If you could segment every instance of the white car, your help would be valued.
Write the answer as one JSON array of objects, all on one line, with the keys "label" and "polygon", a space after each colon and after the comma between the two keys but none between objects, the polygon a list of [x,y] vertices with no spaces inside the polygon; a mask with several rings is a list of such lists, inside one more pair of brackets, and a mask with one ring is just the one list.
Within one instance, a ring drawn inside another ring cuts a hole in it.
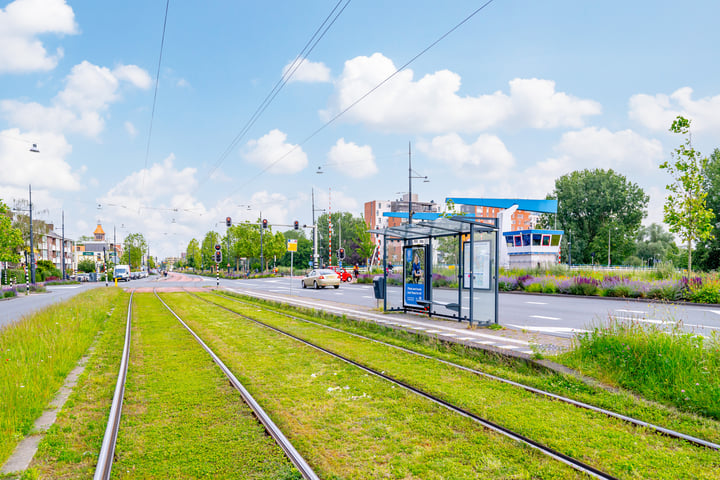
[{"label": "white car", "polygon": [[302,280],[302,287],[305,288],[311,286],[317,289],[326,287],[327,286],[333,286],[336,290],[340,285],[340,278],[338,274],[332,270],[328,269],[316,269],[307,274]]}]

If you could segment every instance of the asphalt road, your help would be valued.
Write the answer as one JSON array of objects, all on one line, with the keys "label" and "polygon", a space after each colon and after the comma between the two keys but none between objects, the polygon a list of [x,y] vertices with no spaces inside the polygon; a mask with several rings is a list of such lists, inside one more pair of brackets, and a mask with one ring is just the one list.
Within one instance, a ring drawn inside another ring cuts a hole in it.
[{"label": "asphalt road", "polygon": [[[499,323],[508,328],[524,330],[565,337],[606,325],[614,320],[631,321],[668,330],[681,327],[684,331],[705,336],[720,335],[720,306],[709,306],[660,303],[619,299],[501,293],[499,297]],[[374,307],[378,304],[374,297],[372,284],[344,284],[338,289],[329,288],[317,290],[309,288],[303,289],[299,278],[282,277],[252,280],[219,280],[222,286],[280,294],[312,299],[316,298],[348,305]],[[26,314],[52,303],[66,299],[89,288],[105,287],[103,283],[50,287],[49,293],[24,296],[11,300],[0,302],[0,327],[17,320]],[[166,278],[157,276],[119,284],[127,288],[156,287],[192,287],[215,286],[216,278],[172,274]],[[453,302],[457,297],[457,290],[437,289],[434,294],[436,301]],[[393,305],[401,305],[402,287],[388,287],[388,295]]]}]

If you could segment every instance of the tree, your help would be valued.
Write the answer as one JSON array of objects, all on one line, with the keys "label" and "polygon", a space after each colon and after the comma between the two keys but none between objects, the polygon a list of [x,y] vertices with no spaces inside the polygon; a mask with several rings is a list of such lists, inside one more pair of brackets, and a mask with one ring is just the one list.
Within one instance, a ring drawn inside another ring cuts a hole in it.
[{"label": "tree", "polygon": [[[573,263],[607,262],[608,258],[608,240],[610,244],[610,259],[621,260],[632,253],[634,246],[634,239],[644,217],[649,198],[638,185],[630,182],[625,177],[610,170],[597,169],[593,170],[587,170],[575,171],[556,179],[554,192],[545,198],[558,200],[557,224],[565,231],[562,248],[566,260],[568,251],[568,239],[572,244],[572,255]],[[554,227],[554,220],[545,215],[542,222],[545,226]]]},{"label": "tree", "polygon": [[194,272],[196,268],[201,268],[202,264],[202,256],[200,246],[198,240],[193,238],[189,243],[186,252],[186,257],[187,265],[193,269]]},{"label": "tree", "polygon": [[12,226],[12,222],[9,213],[8,207],[0,199],[0,261],[5,262],[17,262],[21,260],[19,252],[23,245],[23,239],[21,230]]},{"label": "tree", "polygon": [[122,262],[130,265],[131,270],[136,270],[140,268],[143,256],[147,253],[147,243],[145,240],[143,235],[139,233],[135,233],[127,236],[124,241],[124,251],[122,257]]},{"label": "tree", "polygon": [[218,232],[211,231],[207,232],[203,240],[201,250],[202,266],[203,270],[208,269],[212,270],[212,269],[215,264],[214,257],[215,249],[215,245],[219,243],[220,238]]},{"label": "tree", "polygon": [[[361,216],[361,222],[356,225],[356,235],[358,240],[357,251],[359,257],[365,260],[364,263],[368,266],[370,256],[374,253],[375,245],[373,241],[364,217]],[[360,263],[359,261],[354,263]]]},{"label": "tree", "polygon": [[709,158],[709,162],[704,171],[705,187],[707,194],[706,201],[707,205],[714,213],[712,236],[703,242],[698,242],[696,248],[694,255],[696,266],[704,270],[716,270],[720,269],[720,162],[720,149],[716,148]]},{"label": "tree", "polygon": [[82,272],[87,273],[95,272],[96,266],[95,261],[93,260],[83,260],[78,263],[78,271]]},{"label": "tree", "polygon": [[637,235],[635,255],[642,260],[646,261],[648,265],[654,265],[659,262],[668,260],[670,253],[674,255],[678,253],[678,248],[671,233],[665,232],[662,226],[654,223],[647,227],[641,227]]},{"label": "tree", "polygon": [[669,130],[674,133],[686,135],[685,142],[674,150],[672,155],[674,162],[666,161],[660,165],[660,169],[666,169],[673,179],[671,184],[666,185],[666,189],[669,193],[664,206],[664,220],[669,226],[671,232],[677,233],[686,244],[688,252],[688,276],[692,270],[692,241],[705,241],[711,237],[714,216],[712,210],[707,207],[706,198],[708,193],[705,189],[705,179],[703,174],[709,166],[709,158],[702,158],[700,153],[693,148],[691,143],[690,128],[691,120],[677,115]]}]

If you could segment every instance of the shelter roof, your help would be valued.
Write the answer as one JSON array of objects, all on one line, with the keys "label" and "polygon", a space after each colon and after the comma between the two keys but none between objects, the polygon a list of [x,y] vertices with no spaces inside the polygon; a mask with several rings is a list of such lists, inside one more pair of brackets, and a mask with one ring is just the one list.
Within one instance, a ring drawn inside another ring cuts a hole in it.
[{"label": "shelter roof", "polygon": [[519,210],[541,213],[557,213],[557,200],[518,199],[481,198],[464,198],[454,197],[452,198],[447,198],[446,201],[451,201],[456,204],[476,206],[481,206],[506,209],[518,204]]},{"label": "shelter roof", "polygon": [[[471,216],[466,216],[440,217],[433,220],[426,220],[411,224],[406,223],[398,226],[370,230],[371,233],[380,234],[392,238],[403,240],[410,240],[427,238],[432,237],[439,237],[462,234],[470,234],[471,224],[476,231],[497,231],[496,220],[488,218]],[[417,216],[413,213],[413,217]]]}]

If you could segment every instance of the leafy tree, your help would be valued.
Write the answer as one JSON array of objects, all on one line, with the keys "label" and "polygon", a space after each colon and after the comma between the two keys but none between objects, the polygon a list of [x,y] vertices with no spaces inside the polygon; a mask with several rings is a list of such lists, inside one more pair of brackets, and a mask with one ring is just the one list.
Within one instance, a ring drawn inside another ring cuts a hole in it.
[{"label": "leafy tree", "polygon": [[458,265],[458,242],[457,237],[453,236],[449,237],[439,237],[437,244],[437,251],[441,254],[442,262],[449,265]]},{"label": "leafy tree", "polygon": [[131,270],[135,270],[140,268],[143,256],[147,253],[147,243],[145,240],[143,235],[139,233],[135,233],[127,236],[124,241],[124,251],[122,257],[122,262],[130,265]]},{"label": "leafy tree", "polygon": [[[563,239],[562,252],[567,262],[568,242],[571,237],[573,263],[589,263],[593,260],[602,263],[608,261],[608,238],[610,242],[610,258],[621,260],[632,253],[634,248],[633,241],[645,215],[649,198],[638,185],[630,182],[625,177],[611,170],[598,169],[586,170],[575,171],[556,179],[554,192],[546,197],[558,200],[557,224],[566,232]],[[555,227],[554,217],[544,216],[541,224],[550,227]]]},{"label": "leafy tree", "polygon": [[215,263],[214,259],[215,245],[219,243],[220,237],[218,233],[213,231],[209,231],[211,232],[207,232],[203,240],[201,250],[202,266],[203,270],[206,269],[213,269]]},{"label": "leafy tree", "polygon": [[193,238],[189,243],[186,252],[186,257],[187,265],[193,269],[194,272],[196,268],[202,268],[202,256],[200,247],[199,243],[197,239]]},{"label": "leafy tree", "polygon": [[[13,227],[19,229],[23,239],[27,239],[25,243],[25,250],[29,253],[30,226],[29,215],[23,213],[21,214],[15,214],[13,220]],[[42,237],[50,232],[50,229],[47,223],[41,220],[33,219],[33,235],[34,251],[37,252],[40,250],[40,246],[42,242]],[[21,201],[16,203],[16,208],[27,211],[29,209],[27,201]]]},{"label": "leafy tree", "polygon": [[240,269],[240,258],[252,259],[260,257],[260,232],[261,228],[257,223],[242,222],[233,225],[228,230],[228,234],[230,238],[231,247],[230,248],[232,257],[235,261],[237,270]]},{"label": "leafy tree", "polygon": [[358,261],[353,261],[353,263],[363,263],[367,265],[369,262],[369,257],[373,254],[375,247],[365,219],[361,216],[361,222],[357,223],[356,228],[357,244],[356,251],[359,257],[364,260],[364,262]]},{"label": "leafy tree", "polygon": [[661,225],[654,223],[649,226],[640,228],[638,234],[636,241],[636,249],[635,254],[639,259],[643,260],[652,265],[669,259],[669,255],[676,255],[678,252],[678,248],[671,233],[665,231]]},{"label": "leafy tree", "polygon": [[20,261],[21,257],[19,253],[23,245],[23,239],[21,230],[12,226],[12,222],[9,213],[8,207],[0,199],[0,261],[5,262],[16,262]]},{"label": "leafy tree", "polygon": [[[318,229],[318,253],[321,263],[324,262],[323,258],[328,259],[329,264],[334,263],[337,259],[337,250],[341,247],[340,243],[342,239],[342,246],[345,250],[347,261],[358,260],[366,255],[361,254],[359,250],[366,238],[360,238],[360,229],[367,230],[366,222],[360,217],[354,217],[350,212],[335,212],[330,216],[326,213],[320,216],[317,221]],[[330,256],[329,247],[330,247],[329,224],[329,219],[332,219],[333,228],[332,235],[332,256]]]},{"label": "leafy tree", "polygon": [[[296,269],[306,269],[312,257],[312,242],[306,238],[304,232],[301,230],[289,230],[283,233],[286,240],[294,239],[297,240],[297,251],[293,253],[292,257],[293,261],[293,267]],[[279,265],[289,267],[291,259],[291,252],[286,252],[278,262]]]},{"label": "leafy tree", "polygon": [[673,179],[672,183],[665,187],[669,193],[664,206],[664,220],[670,227],[670,231],[678,234],[686,244],[688,253],[688,273],[692,272],[692,241],[705,241],[712,235],[713,213],[707,206],[706,199],[708,193],[705,189],[705,180],[703,174],[708,167],[709,162],[708,158],[702,158],[700,153],[693,148],[691,143],[690,128],[691,121],[681,116],[677,116],[669,130],[675,133],[686,135],[685,143],[675,149],[672,155],[674,162],[666,161],[660,165],[660,169],[666,169]]},{"label": "leafy tree", "polygon": [[704,270],[716,270],[720,269],[720,162],[720,149],[716,148],[713,152],[704,171],[705,187],[707,193],[706,204],[714,213],[712,236],[703,242],[698,242],[694,255],[696,264],[700,268]]},{"label": "leafy tree", "polygon": [[78,263],[78,271],[86,273],[90,273],[95,271],[96,267],[95,261],[93,260],[83,260]]},{"label": "leafy tree", "polygon": [[266,264],[265,266],[267,270],[267,265],[276,258],[278,259],[282,258],[287,251],[287,245],[285,237],[282,232],[277,232],[273,235],[270,231],[269,234],[265,235],[264,244],[264,257]]}]

